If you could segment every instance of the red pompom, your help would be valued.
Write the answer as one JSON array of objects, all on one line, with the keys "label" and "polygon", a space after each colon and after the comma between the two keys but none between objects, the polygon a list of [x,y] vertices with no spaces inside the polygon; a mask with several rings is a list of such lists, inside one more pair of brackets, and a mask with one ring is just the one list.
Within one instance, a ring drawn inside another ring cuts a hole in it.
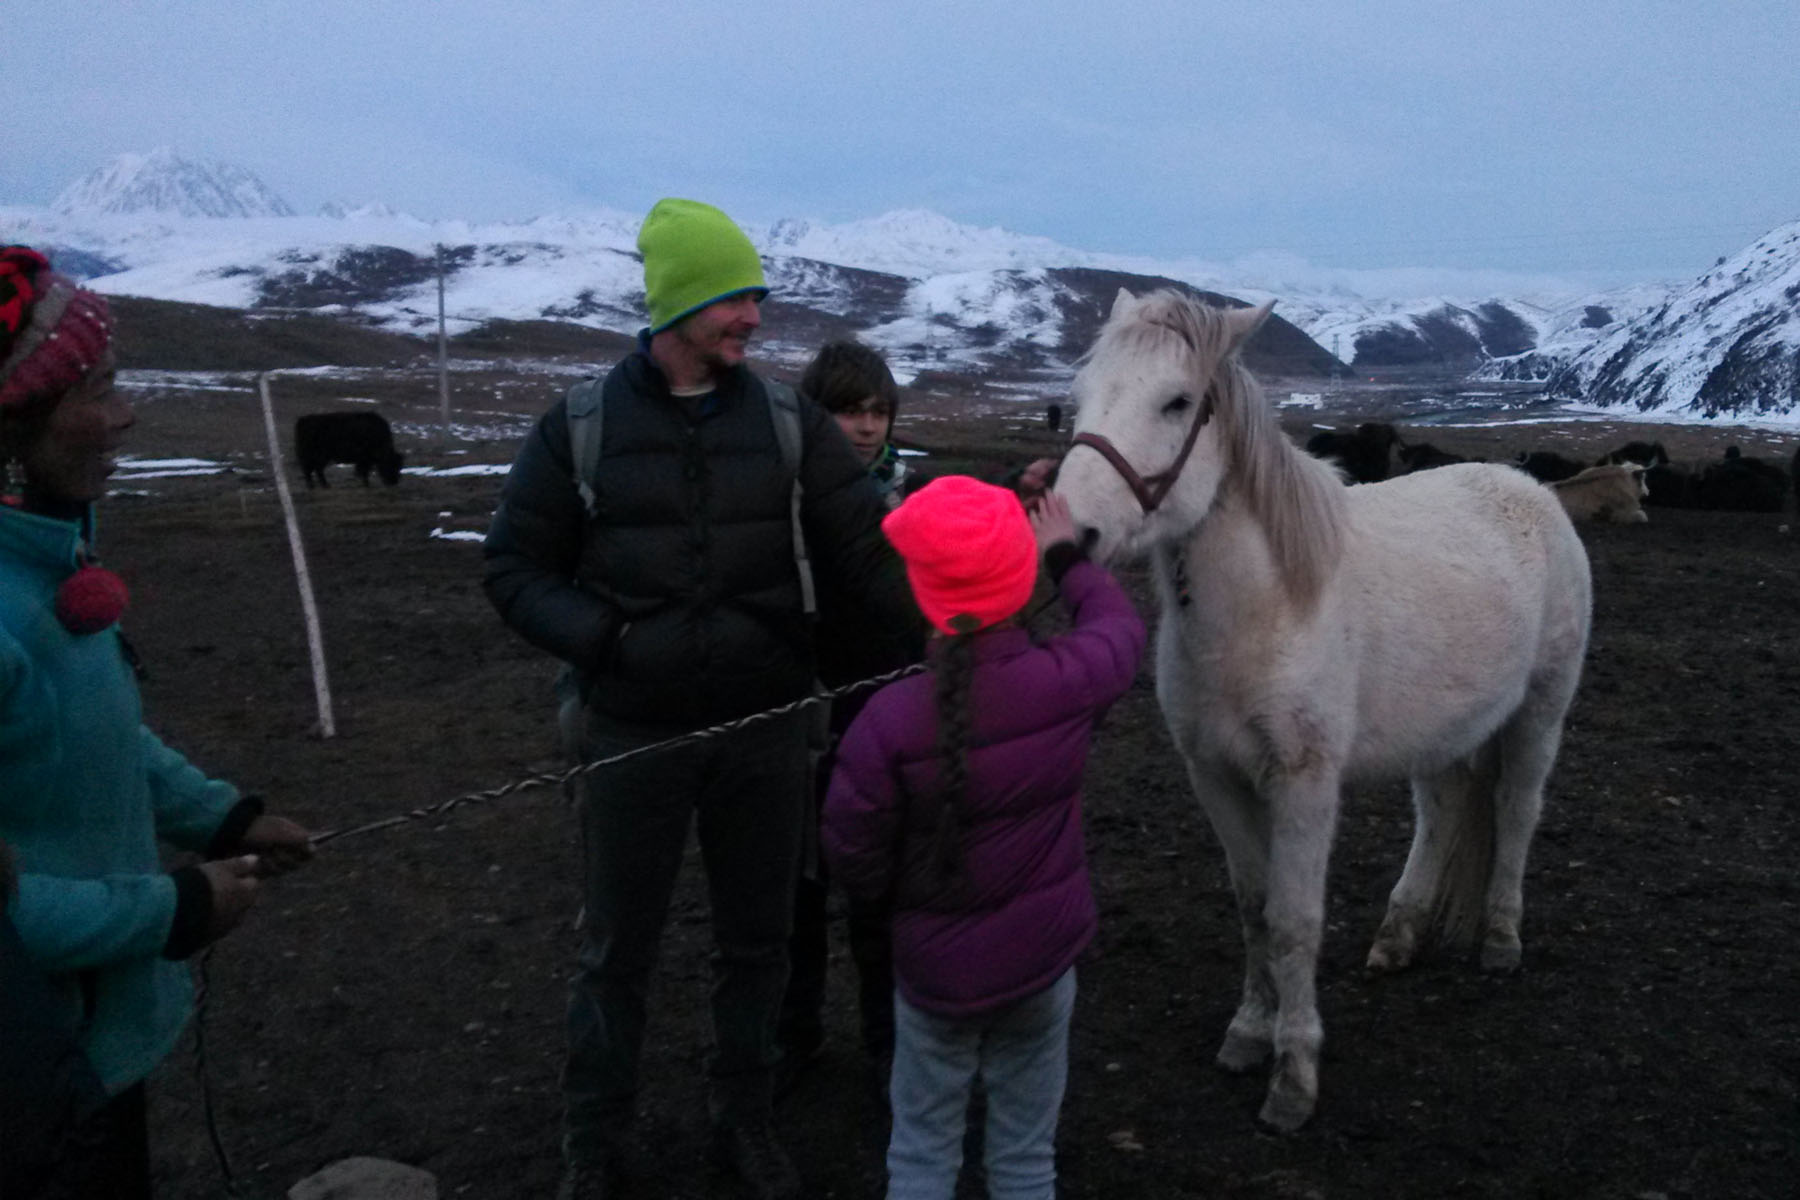
[{"label": "red pompom", "polygon": [[61,624],[75,634],[90,634],[106,629],[118,622],[126,610],[129,596],[125,583],[116,573],[96,565],[88,565],[80,568],[59,586],[55,599],[55,613]]}]

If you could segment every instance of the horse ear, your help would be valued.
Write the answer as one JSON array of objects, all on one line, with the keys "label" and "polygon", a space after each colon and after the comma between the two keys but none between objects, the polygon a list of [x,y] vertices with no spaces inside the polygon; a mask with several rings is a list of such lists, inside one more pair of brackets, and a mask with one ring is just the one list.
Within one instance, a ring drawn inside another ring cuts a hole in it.
[{"label": "horse ear", "polygon": [[1268,318],[1274,308],[1274,300],[1256,308],[1235,308],[1226,311],[1224,318],[1228,334],[1227,354],[1244,346]]},{"label": "horse ear", "polygon": [[1109,320],[1117,319],[1124,315],[1135,302],[1135,297],[1125,288],[1121,287],[1116,294],[1109,316]]}]

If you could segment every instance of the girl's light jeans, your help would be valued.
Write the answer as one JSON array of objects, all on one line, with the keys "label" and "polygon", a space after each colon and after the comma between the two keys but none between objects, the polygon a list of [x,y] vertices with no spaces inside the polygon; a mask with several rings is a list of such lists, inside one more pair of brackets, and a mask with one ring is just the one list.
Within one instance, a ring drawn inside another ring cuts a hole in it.
[{"label": "girl's light jeans", "polygon": [[961,1165],[965,1120],[973,1082],[979,1076],[986,1092],[985,1155],[988,1195],[993,1200],[1044,1200],[1055,1195],[1054,1137],[1066,1083],[1068,1035],[1076,991],[1075,971],[1071,967],[1050,987],[1003,1010],[976,1018],[948,1019],[917,1009],[896,993],[896,1046],[890,1086],[893,1123],[887,1158],[889,1200],[951,1200]]}]

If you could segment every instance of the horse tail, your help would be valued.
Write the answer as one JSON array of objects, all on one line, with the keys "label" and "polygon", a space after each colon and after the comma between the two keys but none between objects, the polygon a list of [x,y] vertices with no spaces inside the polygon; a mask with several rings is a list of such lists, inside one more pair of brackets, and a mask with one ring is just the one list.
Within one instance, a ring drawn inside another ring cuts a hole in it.
[{"label": "horse tail", "polygon": [[1494,736],[1470,756],[1433,778],[1416,798],[1422,807],[1418,817],[1429,839],[1437,844],[1439,857],[1436,886],[1428,901],[1430,939],[1451,950],[1472,949],[1482,937],[1486,922],[1486,898],[1496,855],[1496,790],[1500,773],[1499,735]]}]

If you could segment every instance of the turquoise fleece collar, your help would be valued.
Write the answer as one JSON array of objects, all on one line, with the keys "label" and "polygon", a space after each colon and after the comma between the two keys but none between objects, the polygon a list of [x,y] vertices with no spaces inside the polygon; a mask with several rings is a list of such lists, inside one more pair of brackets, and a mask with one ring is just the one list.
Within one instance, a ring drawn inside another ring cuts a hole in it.
[{"label": "turquoise fleece collar", "polygon": [[28,562],[73,569],[80,564],[84,541],[83,526],[91,521],[69,521],[39,515],[8,506],[0,506],[0,553]]}]

